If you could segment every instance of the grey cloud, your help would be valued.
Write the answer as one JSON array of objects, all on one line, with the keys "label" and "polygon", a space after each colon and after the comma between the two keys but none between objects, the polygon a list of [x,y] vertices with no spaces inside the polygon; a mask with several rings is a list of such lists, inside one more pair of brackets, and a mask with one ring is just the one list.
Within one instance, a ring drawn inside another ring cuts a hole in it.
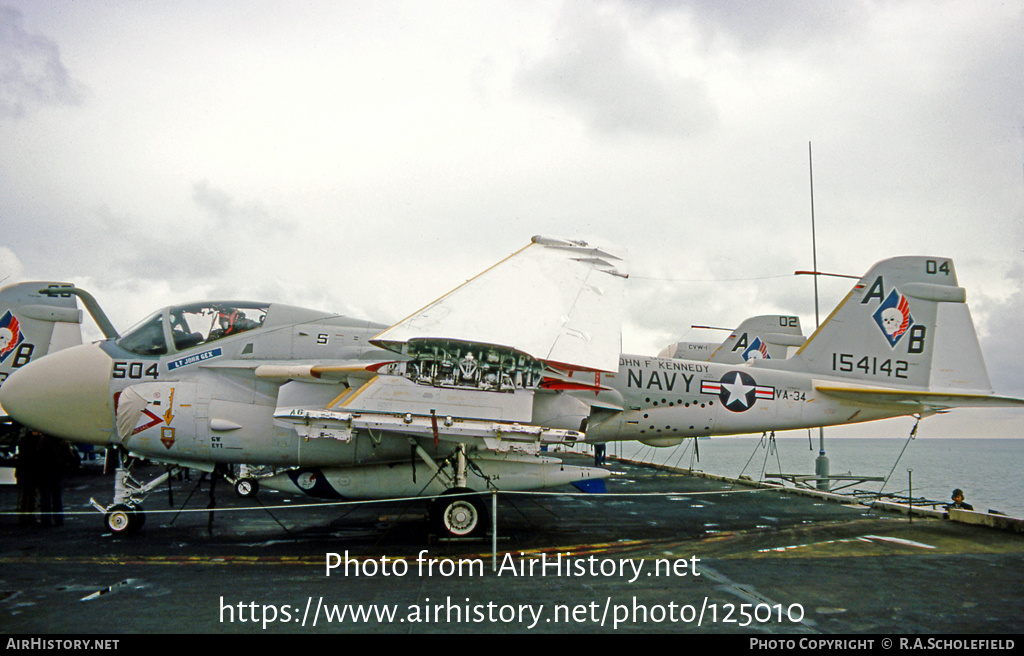
[{"label": "grey cloud", "polygon": [[105,274],[118,278],[141,280],[162,280],[178,282],[208,279],[224,274],[227,266],[225,262],[209,244],[209,240],[196,237],[194,231],[154,230],[140,222],[116,215],[106,208],[101,208],[98,212],[99,227],[95,234],[102,235],[103,240],[121,246],[109,249],[113,255],[109,261],[93,262],[93,266],[99,266]]},{"label": "grey cloud", "polygon": [[[261,275],[261,258],[244,256],[263,252],[272,244],[283,251],[289,248],[289,240],[284,239],[283,222],[257,202],[240,202],[222,190],[203,182],[193,185],[192,196],[196,209],[172,220],[144,217],[103,205],[81,213],[69,212],[68,218],[55,225],[35,223],[35,229],[13,238],[12,254],[26,259],[26,268],[37,268],[48,273],[32,275],[88,277],[104,281],[118,281],[134,289],[165,283],[176,289],[187,289],[204,285],[226,285],[230,289],[253,284]],[[53,256],[52,238],[55,233],[66,246],[58,259]],[[4,252],[0,247],[0,269],[7,270]]]},{"label": "grey cloud", "polygon": [[701,81],[659,69],[654,62],[644,60],[638,49],[631,44],[627,30],[614,13],[593,13],[589,12],[566,12],[560,21],[550,52],[538,61],[520,70],[517,81],[523,88],[543,98],[564,104],[584,117],[585,122],[598,132],[609,134],[628,132],[662,135],[691,135],[705,132],[716,124],[717,116],[707,88]]},{"label": "grey cloud", "polygon": [[62,61],[58,47],[53,41],[43,36],[29,33],[24,29],[21,11],[6,7],[0,7],[0,116],[20,118],[35,108],[43,106],[72,105],[80,103],[84,94],[82,85],[72,79]]},{"label": "grey cloud", "polygon": [[17,280],[21,277],[24,268],[19,258],[15,252],[6,246],[0,246],[0,286],[2,286],[11,280]]},{"label": "grey cloud", "polygon": [[1024,373],[1020,366],[1021,358],[1024,351],[1020,338],[1020,326],[1024,324],[1024,266],[1018,265],[1008,272],[1008,276],[1017,281],[1017,290],[1003,303],[987,302],[984,308],[989,316],[985,332],[980,341],[992,383],[997,393],[1019,396],[1024,395]]},{"label": "grey cloud", "polygon": [[274,232],[285,229],[288,225],[277,218],[259,203],[242,204],[224,190],[213,187],[206,180],[192,184],[192,198],[196,204],[221,222],[221,227],[237,230],[244,230],[250,233],[255,229]]},{"label": "grey cloud", "polygon": [[641,5],[658,14],[686,10],[695,25],[710,35],[724,36],[743,48],[756,49],[772,47],[794,48],[836,39],[842,35],[857,31],[858,27],[866,23],[870,13],[870,3],[857,1],[825,2],[818,0],[788,0],[784,2],[750,2],[746,0],[692,0],[684,5],[660,2],[646,2]]}]

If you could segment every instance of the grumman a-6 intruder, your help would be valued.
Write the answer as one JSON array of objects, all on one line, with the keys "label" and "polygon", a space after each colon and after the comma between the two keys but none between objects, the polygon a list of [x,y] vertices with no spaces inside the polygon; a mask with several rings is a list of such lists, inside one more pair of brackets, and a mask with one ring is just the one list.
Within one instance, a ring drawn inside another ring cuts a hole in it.
[{"label": "grumman a-6 intruder", "polygon": [[588,442],[633,439],[655,446],[671,446],[688,437],[737,434],[838,425],[909,415],[932,415],[957,407],[1024,406],[1024,399],[994,396],[966,301],[966,291],[958,285],[953,262],[946,258],[907,256],[880,261],[862,278],[821,326],[789,359],[759,358],[740,364],[622,355],[618,373],[601,377],[602,384],[613,390],[595,395],[605,405],[592,407],[586,430]]},{"label": "grumman a-6 intruder", "polygon": [[[164,308],[124,335],[52,354],[15,372],[0,389],[0,403],[20,423],[71,440],[109,446],[170,465],[212,470],[218,464],[270,465],[289,469],[260,484],[316,496],[361,499],[443,495],[434,512],[443,531],[462,536],[480,530],[485,520],[478,500],[454,494],[492,489],[525,490],[599,479],[609,474],[604,469],[572,467],[538,453],[542,445],[586,441],[634,440],[663,447],[690,437],[829,426],[914,414],[927,415],[962,406],[1023,406],[1024,400],[993,395],[967,306],[950,259],[906,256],[878,262],[793,357],[724,362],[619,355],[623,260],[611,251],[573,242],[535,238],[532,244],[392,328],[287,306],[236,302],[201,303]],[[142,499],[160,480],[139,486],[123,467],[118,473],[114,502],[102,508],[111,531],[132,531],[140,524]]]},{"label": "grumman a-6 intruder", "polygon": [[[286,473],[260,480],[261,485],[319,496],[357,500],[449,494],[433,507],[441,529],[456,536],[478,532],[486,522],[481,502],[463,493],[490,489],[529,490],[574,483],[586,487],[609,475],[603,469],[570,466],[540,453],[542,446],[574,443],[584,438],[578,430],[545,427],[534,422],[534,396],[549,386],[573,385],[570,377],[582,371],[613,371],[617,363],[624,277],[619,256],[577,242],[535,238],[530,245],[393,327],[279,304],[243,302],[194,303],[161,309],[124,334],[58,353],[20,369],[2,386],[3,405],[21,424],[76,442],[115,446],[122,452],[175,466],[212,471],[216,465],[241,464],[289,468]],[[102,507],[110,531],[133,532],[143,521],[141,502],[168,474],[142,486],[123,465],[117,472],[114,502]]]}]

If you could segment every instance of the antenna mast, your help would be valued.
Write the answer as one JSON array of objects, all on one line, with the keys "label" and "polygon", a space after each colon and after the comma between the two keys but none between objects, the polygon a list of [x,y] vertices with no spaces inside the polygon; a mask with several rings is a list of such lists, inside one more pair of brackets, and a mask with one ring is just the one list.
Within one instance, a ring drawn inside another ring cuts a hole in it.
[{"label": "antenna mast", "polygon": [[[811,143],[809,140],[808,147],[810,190],[810,199],[812,234],[812,250],[815,305],[815,319],[816,329],[820,327],[819,299],[818,290],[818,276],[820,275],[817,264],[815,220],[813,186],[813,164]],[[824,436],[824,429],[819,426],[819,454],[815,463],[815,474],[818,479],[817,484],[818,489],[827,491],[830,487],[828,478],[830,469],[829,460],[825,455]]]},{"label": "antenna mast", "polygon": [[810,188],[810,203],[812,234],[812,254],[814,277],[814,288],[816,329],[820,327],[819,301],[818,290],[818,269],[816,251],[816,236],[813,187],[813,165],[811,143],[809,140],[808,146]]}]

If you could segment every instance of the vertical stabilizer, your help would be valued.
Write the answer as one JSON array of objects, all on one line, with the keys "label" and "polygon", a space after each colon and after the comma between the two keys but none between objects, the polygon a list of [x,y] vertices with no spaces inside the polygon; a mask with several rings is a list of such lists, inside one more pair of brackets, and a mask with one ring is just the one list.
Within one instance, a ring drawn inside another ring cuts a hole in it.
[{"label": "vertical stabilizer", "polygon": [[[725,364],[739,364],[756,359],[784,359],[788,357],[790,347],[798,347],[803,344],[805,339],[800,326],[799,317],[783,315],[761,315],[745,319],[721,344],[706,342],[690,342],[682,341],[669,345],[659,353],[657,357],[717,362]],[[709,328],[705,326],[693,326],[697,328]]]},{"label": "vertical stabilizer", "polygon": [[870,384],[928,389],[932,388],[991,391],[988,378],[966,302],[965,290],[959,287],[952,260],[938,257],[907,256],[884,260],[874,265],[785,367]]},{"label": "vertical stabilizer", "polygon": [[802,345],[804,340],[798,317],[782,315],[763,315],[748,318],[736,328],[711,357],[708,361],[726,363],[740,363],[760,359],[783,359],[787,357],[789,347]]},{"label": "vertical stabilizer", "polygon": [[0,384],[14,370],[51,352],[82,343],[81,330],[82,315],[72,294],[42,294],[39,290],[74,286],[69,283],[35,281],[15,284],[0,288]]},{"label": "vertical stabilizer", "polygon": [[931,371],[930,388],[935,391],[971,389],[990,391],[991,385],[987,370],[975,331],[969,308],[966,303],[941,303],[938,308],[934,352]]}]

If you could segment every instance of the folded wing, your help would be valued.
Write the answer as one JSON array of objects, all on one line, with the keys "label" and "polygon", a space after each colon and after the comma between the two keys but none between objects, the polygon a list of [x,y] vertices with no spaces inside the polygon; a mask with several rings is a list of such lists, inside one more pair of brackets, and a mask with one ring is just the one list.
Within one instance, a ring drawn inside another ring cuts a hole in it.
[{"label": "folded wing", "polygon": [[615,371],[618,367],[625,273],[622,269],[625,256],[583,242],[534,237],[529,245],[378,335],[372,343],[399,353],[410,353],[409,342],[462,342],[500,346],[528,355],[542,362],[565,368],[600,371]]}]

